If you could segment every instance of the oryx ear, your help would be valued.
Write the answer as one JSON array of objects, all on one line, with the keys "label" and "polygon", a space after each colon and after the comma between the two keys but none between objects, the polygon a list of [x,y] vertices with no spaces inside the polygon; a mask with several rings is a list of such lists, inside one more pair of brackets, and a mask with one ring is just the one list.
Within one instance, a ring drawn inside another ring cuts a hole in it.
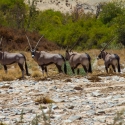
[{"label": "oryx ear", "polygon": [[27,46],[26,51],[30,51],[32,50],[28,47]]}]

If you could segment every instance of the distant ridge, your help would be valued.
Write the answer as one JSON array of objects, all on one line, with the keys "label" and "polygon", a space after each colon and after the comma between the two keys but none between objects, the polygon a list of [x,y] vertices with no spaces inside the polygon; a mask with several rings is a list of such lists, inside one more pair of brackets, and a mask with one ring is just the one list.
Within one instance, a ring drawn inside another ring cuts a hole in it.
[{"label": "distant ridge", "polygon": [[[76,6],[77,5],[81,5],[86,3],[87,5],[83,5],[82,8],[86,11],[94,11],[96,7],[97,4],[101,2],[107,2],[110,0],[37,0],[37,7],[39,10],[43,10],[52,9],[56,11],[61,11],[63,13],[71,13],[74,9]],[[87,4],[88,6],[89,4],[89,8],[88,8]],[[91,10],[90,8],[91,5]]]}]

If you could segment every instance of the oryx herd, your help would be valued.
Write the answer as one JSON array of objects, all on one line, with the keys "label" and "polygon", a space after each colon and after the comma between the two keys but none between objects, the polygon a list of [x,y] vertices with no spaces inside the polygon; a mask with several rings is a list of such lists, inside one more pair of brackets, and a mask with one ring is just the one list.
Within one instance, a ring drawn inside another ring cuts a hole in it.
[{"label": "oryx herd", "polygon": [[[55,64],[57,68],[59,73],[61,73],[64,71],[65,74],[67,74],[67,70],[66,61],[69,61],[69,63],[71,67],[73,74],[75,73],[74,69],[78,67],[80,65],[82,65],[84,70],[87,73],[85,74],[92,73],[91,57],[86,53],[82,53],[72,52],[72,48],[67,48],[65,52],[65,58],[64,56],[60,54],[56,54],[43,51],[36,51],[36,49],[40,41],[43,37],[43,36],[39,39],[35,47],[34,48],[32,47],[29,39],[27,35],[26,34],[26,38],[29,45],[32,58],[36,61],[39,66],[41,67],[43,75],[44,77],[44,71],[48,77],[47,66],[51,64]],[[6,74],[7,72],[7,65],[9,65],[14,63],[18,63],[19,66],[22,72],[22,78],[24,78],[24,75],[26,70],[26,75],[29,75],[28,69],[26,61],[26,58],[24,54],[20,53],[12,53],[4,51],[2,51],[2,49],[0,51],[0,62],[3,66]],[[104,51],[108,45],[111,41],[110,42],[106,44],[106,45],[101,51],[97,58],[98,59],[103,59],[104,61],[105,68],[107,73],[108,73],[108,69],[111,65],[115,73],[116,71],[116,67],[119,73],[121,72],[120,65],[120,57],[116,54],[111,54]],[[0,43],[0,47],[2,48],[2,39],[1,37]],[[25,63],[25,70],[24,70],[23,66]],[[64,70],[62,70],[62,66],[64,65]],[[78,75],[79,74],[79,70],[77,70]]]}]

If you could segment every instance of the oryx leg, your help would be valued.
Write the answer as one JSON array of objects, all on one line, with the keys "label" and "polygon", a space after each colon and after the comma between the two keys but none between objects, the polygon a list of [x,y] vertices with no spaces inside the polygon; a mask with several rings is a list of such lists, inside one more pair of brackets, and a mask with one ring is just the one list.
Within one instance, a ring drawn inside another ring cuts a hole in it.
[{"label": "oryx leg", "polygon": [[77,72],[78,76],[80,72],[80,71],[78,67]]},{"label": "oryx leg", "polygon": [[63,72],[60,65],[56,64],[56,66],[58,70],[59,73]]},{"label": "oryx leg", "polygon": [[82,65],[85,72],[88,73],[88,71],[85,65]]},{"label": "oryx leg", "polygon": [[88,77],[88,71],[86,66],[84,65],[82,65],[84,70],[86,74],[87,79]]},{"label": "oryx leg", "polygon": [[4,70],[7,75],[7,67],[8,66],[4,65]]},{"label": "oryx leg", "polygon": [[45,72],[48,78],[48,76],[47,67],[45,65],[44,69],[45,67]]},{"label": "oryx leg", "polygon": [[105,69],[108,74],[108,67],[105,66]]},{"label": "oryx leg", "polygon": [[87,73],[89,73],[89,65],[86,65]]},{"label": "oryx leg", "polygon": [[71,67],[73,74],[75,74],[74,67]]},{"label": "oryx leg", "polygon": [[119,74],[121,71],[120,64],[119,60],[118,63],[117,67]]},{"label": "oryx leg", "polygon": [[22,72],[22,78],[24,78],[24,71],[23,64],[18,63],[19,66]]},{"label": "oryx leg", "polygon": [[43,75],[44,77],[44,72],[45,68],[44,65],[41,65],[41,67]]},{"label": "oryx leg", "polygon": [[[79,63],[73,68],[75,69],[81,64]],[[80,72],[79,68],[78,67],[77,72],[78,76]]]},{"label": "oryx leg", "polygon": [[114,65],[112,65],[112,67],[114,71],[115,73],[116,71],[116,70]]},{"label": "oryx leg", "polygon": [[105,67],[106,73],[109,73],[108,68],[109,70],[110,64],[106,64],[105,62]]}]

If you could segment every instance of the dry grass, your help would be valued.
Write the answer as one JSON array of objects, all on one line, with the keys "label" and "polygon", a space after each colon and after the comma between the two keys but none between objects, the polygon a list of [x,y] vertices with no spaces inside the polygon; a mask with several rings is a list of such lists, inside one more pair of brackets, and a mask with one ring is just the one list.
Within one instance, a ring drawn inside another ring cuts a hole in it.
[{"label": "dry grass", "polygon": [[38,96],[40,97],[36,97],[38,98],[34,101],[40,104],[42,103],[45,104],[51,103],[55,103],[53,100],[48,97]]},{"label": "dry grass", "polygon": [[31,65],[32,72],[33,70],[34,72],[38,71],[38,67],[36,63],[36,65],[32,64]]},{"label": "dry grass", "polygon": [[31,76],[35,78],[40,77],[42,77],[42,73],[39,71],[34,71]]},{"label": "dry grass", "polygon": [[6,76],[2,76],[1,81],[12,81],[16,78],[14,76],[10,75]]},{"label": "dry grass", "polygon": [[22,75],[21,70],[19,69],[20,68],[15,65],[12,65],[12,67],[9,66],[8,68],[8,72],[7,75],[4,71],[4,69],[3,67],[0,71],[0,81],[11,81],[21,77]]},{"label": "dry grass", "polygon": [[7,125],[4,123],[0,122],[0,125]]}]

